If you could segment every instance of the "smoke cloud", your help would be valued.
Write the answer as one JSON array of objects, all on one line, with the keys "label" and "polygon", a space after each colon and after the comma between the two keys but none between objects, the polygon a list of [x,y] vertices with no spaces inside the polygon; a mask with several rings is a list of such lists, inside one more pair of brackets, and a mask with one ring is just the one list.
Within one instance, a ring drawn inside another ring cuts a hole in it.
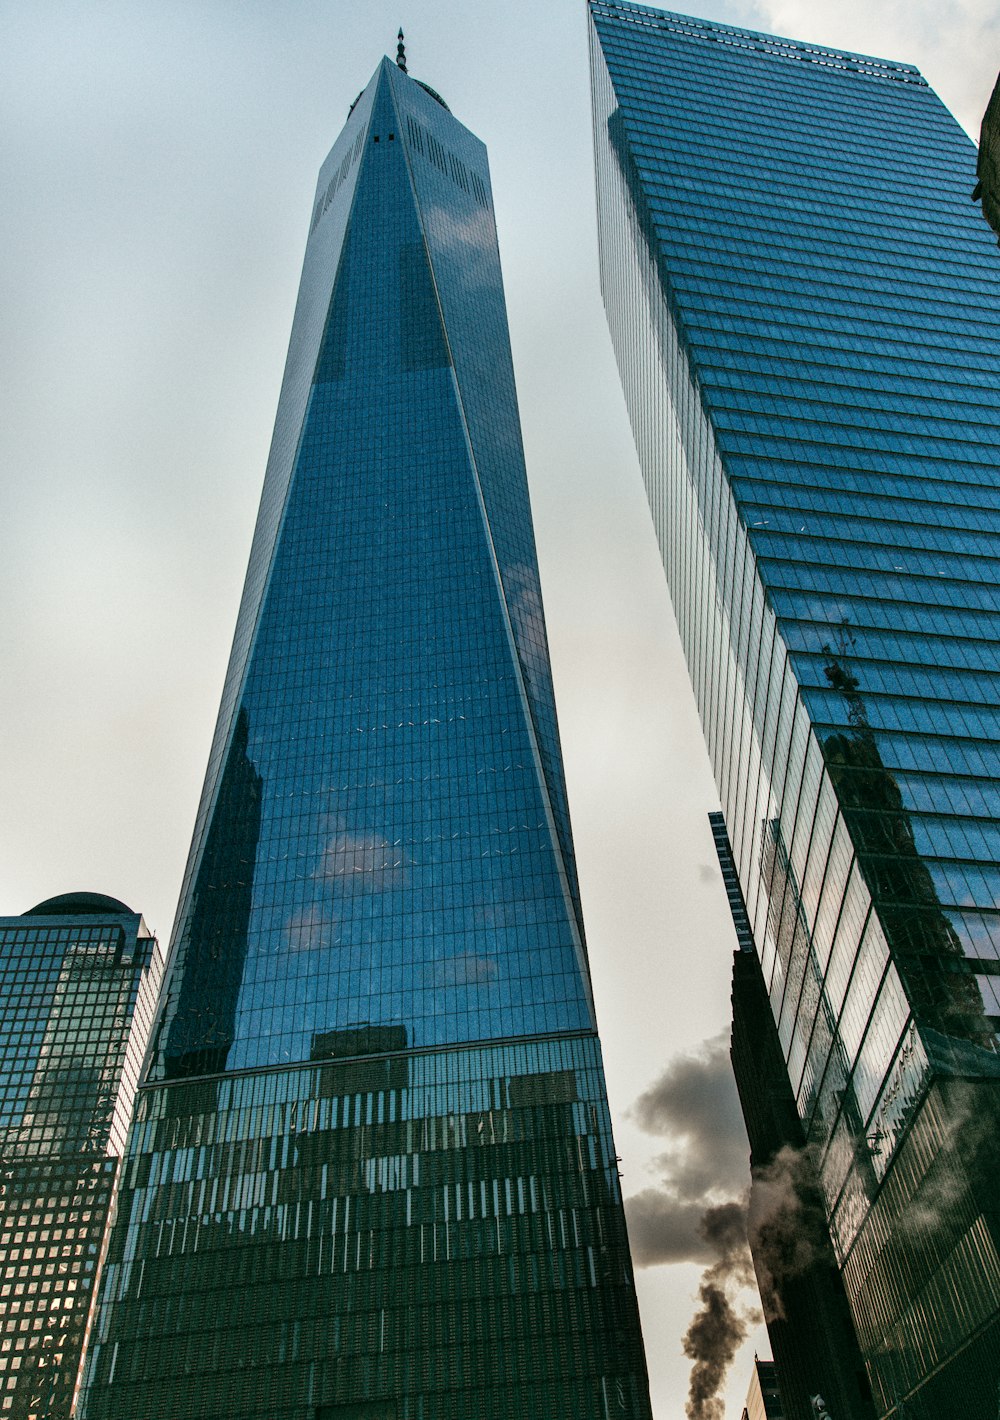
[{"label": "smoke cloud", "polygon": [[749,1185],[748,1144],[728,1054],[728,1034],[722,1034],[705,1042],[696,1052],[675,1057],[658,1080],[636,1100],[629,1114],[644,1132],[665,1138],[666,1150],[655,1160],[661,1181],[625,1201],[633,1258],[638,1267],[687,1261],[706,1265],[716,1256],[700,1227],[707,1209],[745,1196]]},{"label": "smoke cloud", "polygon": [[703,1273],[698,1292],[700,1305],[683,1339],[683,1351],[693,1361],[686,1411],[689,1420],[724,1420],[724,1405],[721,1394],[727,1374],[737,1351],[752,1327],[761,1320],[758,1309],[739,1304],[740,1293],[755,1286],[754,1270],[747,1240],[746,1205],[734,1201],[706,1209],[699,1230],[708,1247],[717,1254],[717,1260]]},{"label": "smoke cloud", "polygon": [[754,1170],[754,1182],[748,1213],[748,1234],[752,1245],[758,1285],[765,1318],[770,1321],[784,1317],[778,1279],[786,1280],[801,1275],[816,1259],[825,1234],[825,1221],[815,1168],[814,1150],[808,1146],[798,1150],[787,1145],[780,1150],[769,1164]]},{"label": "smoke cloud", "polygon": [[693,1261],[705,1268],[698,1289],[698,1308],[683,1339],[683,1351],[693,1361],[686,1411],[689,1420],[724,1420],[723,1387],[732,1360],[751,1327],[761,1319],[758,1310],[742,1298],[755,1288],[755,1275],[747,1238],[748,1144],[728,1054],[728,1032],[706,1041],[698,1051],[674,1058],[659,1079],[632,1105],[631,1116],[645,1132],[665,1138],[666,1150],[656,1159],[660,1182],[625,1200],[633,1258],[637,1266]]}]

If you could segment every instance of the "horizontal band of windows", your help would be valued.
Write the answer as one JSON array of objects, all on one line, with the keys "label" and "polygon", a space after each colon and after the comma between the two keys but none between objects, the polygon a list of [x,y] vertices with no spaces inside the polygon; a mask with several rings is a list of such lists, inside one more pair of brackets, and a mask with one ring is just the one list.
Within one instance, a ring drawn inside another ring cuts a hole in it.
[{"label": "horizontal band of windows", "polygon": [[[849,494],[851,507],[856,509],[859,496],[871,500],[870,507],[881,508],[880,500],[889,497],[904,511],[911,503],[916,520],[946,526],[953,517],[959,526],[964,517],[980,516],[979,526],[993,527],[992,520],[1000,504],[1000,488],[988,481],[987,472],[977,465],[952,466],[950,472],[964,477],[937,477],[940,460],[890,461],[879,456],[880,469],[862,466],[851,450],[824,451],[823,458],[793,458],[770,453],[762,455],[727,455],[726,470],[734,489],[738,489],[744,475],[762,480],[766,487],[766,501],[771,501],[773,484],[802,488],[804,497],[811,497],[814,489],[834,499]],[[927,505],[937,503],[937,512]]]},{"label": "horizontal band of windows", "polygon": [[[919,253],[926,242],[929,255],[932,238],[948,240],[948,256],[941,265],[953,271],[958,285],[964,280],[958,262],[962,254],[988,270],[988,228],[983,237],[977,235],[975,208],[958,216],[953,200],[940,216],[929,203],[915,207],[902,200],[894,201],[889,188],[873,188],[871,203],[863,202],[863,178],[848,207],[837,203],[837,192],[824,193],[822,176],[807,198],[803,196],[802,184],[771,188],[764,177],[752,188],[743,180],[721,185],[718,172],[692,166],[690,178],[674,175],[667,189],[670,205],[665,210],[669,218],[698,222],[713,218],[712,226],[730,217],[747,235],[751,245],[763,230],[781,233],[778,251],[799,233],[808,237],[822,227],[829,249],[847,248],[845,236],[857,237],[861,253],[898,251],[902,257],[908,240],[916,242]],[[641,141],[630,143],[631,152],[644,180],[644,196],[655,221],[663,200],[647,190],[663,180],[664,164],[661,153]],[[887,225],[863,220],[867,207]],[[777,219],[774,208],[783,201],[786,209]],[[972,164],[968,176],[975,177]]]},{"label": "horizontal band of windows", "polygon": [[[1000,699],[1000,666],[995,673],[950,668],[937,670],[915,668],[904,662],[899,663],[857,658],[850,646],[843,659],[859,686],[859,693],[867,703],[868,697],[880,695],[904,699],[948,700],[958,705],[996,705]],[[792,653],[792,661],[799,684],[804,688],[829,689],[826,673],[833,660],[839,658],[840,652],[828,645],[824,648],[815,648],[808,653]]]},{"label": "horizontal band of windows", "polygon": [[819,370],[856,372],[874,384],[879,384],[883,375],[922,382],[933,377],[934,370],[948,386],[957,383],[973,388],[996,389],[996,359],[990,351],[962,352],[938,349],[932,360],[916,349],[908,351],[898,346],[876,349],[872,342],[841,339],[819,342],[810,331],[782,331],[780,336],[770,327],[761,328],[750,347],[733,332],[714,326],[684,336],[689,340],[696,335],[700,365],[712,370],[722,361],[756,369],[773,370],[775,379],[783,369],[801,366],[810,374]]},{"label": "horizontal band of windows", "polygon": [[904,542],[906,524],[897,529],[887,529],[887,535],[880,543],[878,519],[857,509],[856,537],[850,540],[839,537],[830,522],[803,513],[799,517],[806,520],[793,530],[764,525],[765,519],[745,519],[754,551],[759,560],[769,562],[813,564],[820,563],[827,569],[860,570],[899,574],[903,577],[945,577],[958,588],[967,581],[977,585],[985,581],[995,587],[1000,581],[1000,557],[957,547],[936,550],[925,547],[908,547]]},{"label": "horizontal band of windows", "polygon": [[[830,438],[832,425],[801,425],[765,420],[760,416],[746,416],[758,424],[758,432],[749,432],[724,416],[713,413],[713,431],[724,459],[737,458],[779,459],[850,469],[867,476],[884,473],[905,477],[911,468],[915,477],[939,476],[949,485],[978,484],[990,487],[996,471],[984,455],[984,449],[971,443],[964,446],[930,438],[891,437],[873,430],[843,431],[844,437],[837,443]],[[949,447],[954,451],[951,463],[946,459]]]},{"label": "horizontal band of windows", "polygon": [[[922,615],[930,618],[937,609],[995,614],[1000,611],[1000,587],[978,585],[971,582],[954,582],[949,579],[854,569],[829,568],[807,563],[793,563],[761,558],[758,565],[762,579],[770,592],[832,593],[839,596],[873,598],[888,606],[897,606],[911,611],[913,619],[887,623],[919,629]],[[832,619],[831,625],[840,625],[847,613],[843,611]]]},{"label": "horizontal band of windows", "polygon": [[[679,133],[695,129],[717,138],[729,132],[737,147],[744,132],[752,140],[759,134],[773,136],[776,152],[788,151],[797,140],[805,161],[830,157],[834,164],[842,161],[848,139],[855,139],[861,152],[875,160],[880,152],[887,171],[897,163],[905,173],[910,155],[926,146],[929,164],[960,168],[968,163],[972,144],[952,116],[926,91],[922,98],[906,94],[899,103],[887,102],[884,93],[875,106],[858,103],[862,91],[826,86],[822,92],[781,66],[754,65],[752,84],[743,73],[691,62],[691,56],[658,55],[648,49],[636,50],[637,64],[613,62],[612,90],[634,134],[640,131],[647,114],[662,114]],[[651,137],[664,147],[670,142],[661,122],[655,124]],[[742,123],[725,129],[726,117],[736,111]]]},{"label": "horizontal band of windows", "polygon": [[[952,670],[995,671],[998,664],[997,640],[991,638],[974,639],[971,635],[964,638],[932,631],[891,631],[850,621],[837,629],[849,636],[850,663],[863,665],[868,661],[884,661],[902,664],[916,671],[936,667]],[[830,644],[834,629],[829,622],[812,621],[782,617],[782,634],[790,653],[820,653],[824,645]]]},{"label": "horizontal band of windows", "polygon": [[[1000,746],[1000,707],[976,707],[940,701],[923,702],[919,700],[873,693],[865,697],[865,708],[871,730],[878,736],[883,732],[910,732],[919,736],[964,739]],[[802,693],[818,734],[848,733],[849,724],[843,699],[838,692],[805,686]]]},{"label": "horizontal band of windows", "polygon": [[[727,363],[703,364],[698,367],[701,385],[712,389],[714,401],[720,402],[728,396],[743,407],[765,409],[779,399],[797,407],[804,399],[810,407],[855,407],[863,404],[866,409],[936,419],[943,418],[981,426],[983,391],[991,386],[988,377],[976,385],[967,380],[953,382],[945,396],[929,365],[898,379],[889,375],[880,379],[877,390],[870,387],[870,373],[849,365],[834,366],[817,360],[809,371],[790,360],[781,361],[776,368],[770,361],[746,359],[738,369]],[[995,384],[1000,392],[1000,377]]]},{"label": "horizontal band of windows", "polygon": [[770,388],[763,386],[755,390],[742,390],[710,380],[702,380],[713,411],[728,410],[735,419],[742,413],[775,417],[791,422],[809,422],[820,426],[830,423],[849,426],[860,433],[869,429],[897,432],[902,436],[949,438],[977,443],[981,449],[984,442],[991,443],[1000,435],[1000,413],[973,419],[963,417],[965,411],[947,415],[928,398],[922,400],[909,396],[883,396],[870,404],[861,385],[817,398],[804,381],[790,387],[775,381]]},{"label": "horizontal band of windows", "polygon": [[958,266],[950,244],[951,232],[938,233],[938,241],[949,240],[947,248],[932,243],[924,231],[913,232],[913,261],[903,265],[893,232],[868,229],[864,236],[854,231],[854,221],[845,229],[853,240],[836,233],[828,244],[817,237],[817,224],[793,222],[791,226],[774,221],[773,210],[762,204],[755,226],[738,242],[732,238],[733,227],[711,223],[712,207],[691,191],[682,196],[650,177],[639,219],[645,231],[655,236],[658,247],[668,256],[672,272],[720,272],[723,280],[762,280],[770,286],[792,277],[807,290],[827,289],[842,294],[852,277],[862,283],[870,279],[888,294],[912,292],[924,297],[932,290],[948,306],[959,292],[981,296],[988,308],[997,305],[997,292],[988,290],[990,263],[980,259],[979,238],[972,232],[958,234],[958,245],[969,258],[968,266]]},{"label": "horizontal band of windows", "polygon": [[[900,197],[922,199],[918,219],[924,221],[938,213],[941,226],[964,228],[965,213],[957,214],[953,205],[955,196],[968,197],[967,174],[975,167],[967,152],[946,148],[925,153],[924,141],[910,151],[898,143],[889,154],[882,143],[855,127],[848,145],[831,135],[820,149],[802,142],[801,130],[784,142],[779,131],[762,127],[734,135],[731,125],[724,130],[703,114],[695,126],[679,115],[676,104],[658,105],[654,97],[642,112],[624,109],[629,152],[643,165],[644,193],[650,203],[670,194],[673,180],[689,180],[700,190],[708,170],[718,185],[774,194],[798,205],[806,183],[810,192],[844,198],[844,205],[855,208],[858,196],[905,214]],[[666,142],[661,141],[661,124],[670,127]]]},{"label": "horizontal band of windows", "polygon": [[744,524],[779,534],[828,536],[835,532],[836,541],[848,544],[874,542],[873,528],[884,529],[883,544],[916,552],[943,552],[950,557],[991,558],[1000,532],[1000,498],[994,508],[940,505],[935,519],[926,504],[907,498],[910,488],[905,488],[902,499],[888,492],[863,496],[860,508],[858,497],[821,488],[809,488],[776,481],[770,484],[732,478],[731,485]]}]

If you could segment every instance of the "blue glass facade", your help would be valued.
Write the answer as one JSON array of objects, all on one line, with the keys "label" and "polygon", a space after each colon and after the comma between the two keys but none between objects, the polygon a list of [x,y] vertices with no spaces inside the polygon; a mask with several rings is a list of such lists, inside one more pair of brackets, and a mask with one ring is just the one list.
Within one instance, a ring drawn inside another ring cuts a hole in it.
[{"label": "blue glass facade", "polygon": [[[403,1027],[413,1047],[593,1026],[492,212],[483,147],[415,83],[387,64],[381,82],[365,91],[322,172],[289,365],[303,384],[281,398],[303,404],[297,438],[281,445],[291,464],[280,519],[254,550],[241,622],[250,628],[246,658],[237,643],[219,729],[218,780],[205,785],[203,838],[192,854],[154,1075],[169,1078],[201,1070],[208,1050],[219,1070],[309,1060],[314,1036],[362,1022]],[[274,457],[263,501],[271,505],[271,482],[285,483],[284,460]]]},{"label": "blue glass facade", "polygon": [[0,918],[0,1414],[13,1420],[70,1420],[117,1175],[162,973],[162,955],[140,916],[115,900],[92,894],[73,894],[45,902],[22,916]]},{"label": "blue glass facade", "polygon": [[181,901],[154,1050],[139,1103],[84,1402],[84,1415],[212,1420],[447,1420],[475,1416],[648,1416],[649,1404],[586,961],[485,151],[431,92],[385,60],[358,101],[320,174],[284,384],[235,642]]},{"label": "blue glass facade", "polygon": [[1000,416],[1000,264],[991,235],[970,203],[976,151],[916,70],[608,0],[591,0],[592,62],[603,290],[649,496],[742,887],[799,1113],[818,1158],[831,1231],[878,1404],[883,1413],[943,1414],[941,1395],[993,1396],[1000,1265],[991,1188],[997,1159],[978,1124],[957,1138],[959,1120],[996,1120],[1000,1005],[1000,801],[996,791],[1000,746],[1000,507],[995,454]]}]

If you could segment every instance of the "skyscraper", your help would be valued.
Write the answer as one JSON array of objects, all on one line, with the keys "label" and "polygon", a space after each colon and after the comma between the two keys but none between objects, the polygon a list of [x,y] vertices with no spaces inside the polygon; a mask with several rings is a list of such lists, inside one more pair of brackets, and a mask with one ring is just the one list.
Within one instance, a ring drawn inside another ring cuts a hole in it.
[{"label": "skyscraper", "polygon": [[751,1185],[747,1207],[748,1237],[774,1361],[770,1363],[772,1388],[780,1394],[784,1420],[815,1420],[814,1396],[821,1395],[833,1414],[873,1420],[871,1392],[832,1247],[812,1151],[807,1148],[730,849],[722,814],[709,815],[739,943],[733,962],[731,1060],[750,1147]]},{"label": "skyscraper", "polygon": [[181,899],[155,1043],[137,1107],[81,1409],[89,1420],[421,1420],[648,1417],[649,1399],[588,973],[518,419],[485,150],[433,92],[385,59],[355,104],[319,178],[276,428],[226,686]]},{"label": "skyscraper", "polygon": [[115,1183],[162,972],[162,957],[142,918],[117,900],[89,892],[48,899],[22,916],[0,918],[0,1415],[18,1420],[70,1420]]},{"label": "skyscraper", "polygon": [[787,1420],[782,1411],[773,1361],[762,1361],[755,1357],[748,1393],[741,1420]]},{"label": "skyscraper", "polygon": [[1000,266],[993,236],[967,198],[975,179],[975,150],[913,66],[810,46],[610,0],[591,0],[594,121],[603,292],[656,527],[750,921],[798,1113],[817,1160],[831,1235],[879,1413],[919,1417],[996,1411],[1000,1268],[996,1195],[1000,1001],[1000,680],[1000,502],[995,455],[1000,417]]}]

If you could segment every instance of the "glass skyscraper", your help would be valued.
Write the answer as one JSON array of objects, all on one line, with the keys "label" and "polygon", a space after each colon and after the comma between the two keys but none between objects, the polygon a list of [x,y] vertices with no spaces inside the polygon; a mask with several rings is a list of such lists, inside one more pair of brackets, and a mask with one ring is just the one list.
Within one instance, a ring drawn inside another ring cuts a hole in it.
[{"label": "glass skyscraper", "polygon": [[182,894],[156,1037],[136,1110],[81,1408],[89,1420],[565,1420],[650,1416],[648,1392],[582,929],[485,151],[434,92],[385,59],[356,103],[319,177],[276,428],[223,700]]},{"label": "glass skyscraper", "polygon": [[603,291],[654,519],[741,884],[796,1105],[820,1177],[831,1235],[879,1413],[921,1420],[948,1414],[995,1414],[1000,1350],[1000,1220],[997,1207],[1000,990],[1000,478],[1000,266],[994,237],[971,202],[976,151],[914,67],[792,42],[612,0],[590,0],[593,99]]},{"label": "glass skyscraper", "polygon": [[0,917],[0,1415],[9,1420],[70,1420],[119,1165],[160,984],[162,957],[142,918],[116,899],[78,892],[47,900],[22,916]]},{"label": "glass skyscraper", "polygon": [[831,1415],[857,1420],[876,1420],[871,1390],[829,1234],[819,1182],[798,1112],[721,813],[709,815],[738,941],[733,963],[730,1058],[750,1147],[751,1186],[747,1200],[747,1232],[774,1361],[770,1371],[787,1420],[819,1420],[813,1398],[819,1395]]}]

